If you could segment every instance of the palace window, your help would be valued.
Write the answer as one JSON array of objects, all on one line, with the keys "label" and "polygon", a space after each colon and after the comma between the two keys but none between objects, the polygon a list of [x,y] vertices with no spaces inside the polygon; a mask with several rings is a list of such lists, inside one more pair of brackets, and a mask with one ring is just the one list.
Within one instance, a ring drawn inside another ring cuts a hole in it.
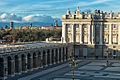
[{"label": "palace window", "polygon": [[66,24],[67,28],[71,27],[70,26],[70,24]]},{"label": "palace window", "polygon": [[85,24],[84,23],[83,28],[87,28],[87,24]]},{"label": "palace window", "polygon": [[113,24],[113,28],[117,28],[117,24]]},{"label": "palace window", "polygon": [[113,36],[113,44],[117,44],[117,36]]},{"label": "palace window", "polygon": [[108,25],[106,24],[104,24],[104,28],[108,28]]},{"label": "palace window", "polygon": [[75,27],[78,28],[79,28],[79,24],[75,24]]}]

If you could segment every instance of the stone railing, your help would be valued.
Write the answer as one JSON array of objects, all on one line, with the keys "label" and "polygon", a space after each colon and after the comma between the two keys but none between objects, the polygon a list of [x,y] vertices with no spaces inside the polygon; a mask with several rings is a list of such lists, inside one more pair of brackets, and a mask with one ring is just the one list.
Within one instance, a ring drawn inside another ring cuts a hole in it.
[{"label": "stone railing", "polygon": [[62,44],[49,44],[47,45],[42,45],[30,46],[26,45],[28,46],[24,45],[26,46],[20,46],[22,45],[15,47],[14,45],[13,47],[9,46],[2,48],[0,48],[0,54],[7,53],[15,52],[18,51],[22,51],[26,50],[39,48],[44,47],[49,47],[54,46],[52,47],[57,46],[64,45]]}]

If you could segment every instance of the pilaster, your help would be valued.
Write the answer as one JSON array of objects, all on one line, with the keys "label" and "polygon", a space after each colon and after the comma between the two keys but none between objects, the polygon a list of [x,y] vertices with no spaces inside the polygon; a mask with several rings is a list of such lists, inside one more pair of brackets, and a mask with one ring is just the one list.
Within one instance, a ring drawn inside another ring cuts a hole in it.
[{"label": "pilaster", "polygon": [[118,30],[118,43],[120,46],[120,25],[119,23]]},{"label": "pilaster", "polygon": [[65,43],[67,42],[67,37],[66,34],[67,36],[66,28],[66,24],[62,23],[62,42]]},{"label": "pilaster", "polygon": [[104,44],[103,43],[103,24],[101,22],[100,27],[100,45]]},{"label": "pilaster", "polygon": [[88,25],[88,44],[91,44],[91,25]]},{"label": "pilaster", "polygon": [[83,24],[79,24],[80,32],[80,44],[83,44],[82,37],[82,32],[83,34],[82,30],[83,32],[82,25]]},{"label": "pilaster", "polygon": [[110,24],[109,27],[109,44],[112,44],[112,24]]},{"label": "pilaster", "polygon": [[74,24],[70,25],[72,26],[72,42],[75,42],[75,31]]},{"label": "pilaster", "polygon": [[92,24],[92,44],[95,44],[95,24]]}]

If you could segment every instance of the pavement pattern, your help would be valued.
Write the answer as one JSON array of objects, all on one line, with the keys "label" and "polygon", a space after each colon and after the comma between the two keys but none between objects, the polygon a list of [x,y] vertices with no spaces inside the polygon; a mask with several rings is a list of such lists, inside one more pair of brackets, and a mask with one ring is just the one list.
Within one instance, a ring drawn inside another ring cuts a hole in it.
[{"label": "pavement pattern", "polygon": [[[73,80],[120,80],[120,61],[118,60],[110,60],[109,62],[109,66],[106,65],[106,60],[78,60],[78,65],[75,67],[74,72],[74,77],[75,79]],[[57,65],[47,69],[47,67],[45,70],[41,70],[38,72],[33,73],[35,72],[32,73],[32,74],[24,76],[22,76],[18,79],[15,80],[72,80],[73,71],[72,70],[67,61],[66,63],[60,64],[62,65]]]}]

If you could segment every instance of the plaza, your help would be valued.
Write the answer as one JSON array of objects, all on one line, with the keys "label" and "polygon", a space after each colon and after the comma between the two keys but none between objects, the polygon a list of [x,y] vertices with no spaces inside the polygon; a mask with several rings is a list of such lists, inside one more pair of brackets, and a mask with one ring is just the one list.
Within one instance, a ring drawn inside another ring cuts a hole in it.
[{"label": "plaza", "polygon": [[[74,80],[97,80],[95,79],[100,80],[119,80],[120,78],[120,64],[119,60],[110,60],[109,63],[110,61],[110,66],[106,66],[106,60],[94,60],[90,59],[92,60],[76,60],[78,61],[78,65],[75,67],[74,74]],[[49,68],[47,68],[44,70],[42,70],[38,72],[34,73],[30,75],[25,76],[18,79],[19,80],[72,80],[72,70],[67,62],[64,63],[60,65],[57,65],[53,67]],[[14,80],[14,78],[12,79]]]},{"label": "plaza", "polygon": [[[110,66],[106,66],[106,60],[84,60],[80,61],[78,65],[75,69],[74,76],[75,79],[73,80],[97,80],[95,79],[100,80],[119,80],[120,78],[120,73],[119,69],[120,71],[120,67],[119,63],[120,65],[119,59],[118,61],[112,60],[110,62],[111,65]],[[49,80],[72,80],[72,75],[73,75],[71,70],[67,72],[60,76],[57,76]],[[50,79],[45,79],[48,80]],[[42,80],[41,78],[40,80]]]}]

